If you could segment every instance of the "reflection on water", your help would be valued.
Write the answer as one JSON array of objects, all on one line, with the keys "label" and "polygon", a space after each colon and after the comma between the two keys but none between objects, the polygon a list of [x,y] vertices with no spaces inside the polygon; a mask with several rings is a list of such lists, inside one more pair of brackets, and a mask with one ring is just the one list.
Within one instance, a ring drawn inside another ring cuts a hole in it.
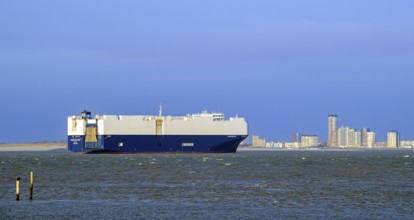
[{"label": "reflection on water", "polygon": [[[0,215],[9,218],[70,218],[184,218],[188,219],[201,218],[229,219],[246,218],[332,218],[336,217],[359,219],[386,218],[414,218],[414,151],[372,151],[358,152],[336,151],[291,151],[287,152],[241,152],[234,154],[213,154],[177,155],[172,154],[116,155],[82,155],[69,153],[35,152],[0,152]],[[28,202],[29,173],[32,169],[35,173],[34,201]],[[21,202],[15,202],[15,178],[21,176]]]}]

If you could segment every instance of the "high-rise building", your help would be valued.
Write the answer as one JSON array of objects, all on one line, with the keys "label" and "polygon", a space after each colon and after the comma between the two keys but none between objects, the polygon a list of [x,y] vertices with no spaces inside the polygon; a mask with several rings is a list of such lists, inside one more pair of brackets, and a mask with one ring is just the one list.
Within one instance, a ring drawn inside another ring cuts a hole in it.
[{"label": "high-rise building", "polygon": [[351,128],[342,126],[342,127],[338,129],[338,146],[341,147],[352,147],[350,148],[360,147],[361,145],[361,132],[356,130],[356,129]]},{"label": "high-rise building", "polygon": [[338,136],[338,145],[336,146],[343,147],[348,147],[349,143],[349,139],[348,141],[349,136],[349,132],[350,128],[349,127],[345,127],[341,126],[343,127],[339,128],[337,132]]},{"label": "high-rise building", "polygon": [[354,147],[361,147],[362,145],[362,140],[361,131],[356,130],[355,132],[354,141],[355,139]]},{"label": "high-rise building", "polygon": [[314,135],[302,135],[301,140],[301,147],[308,147],[317,146],[318,144],[318,136]]},{"label": "high-rise building", "polygon": [[338,135],[337,131],[338,117],[336,114],[330,114],[328,117],[328,147],[334,147],[338,146]]},{"label": "high-rise building", "polygon": [[399,141],[400,143],[399,137],[399,133],[396,131],[389,131],[387,134],[387,148],[395,148],[399,147]]},{"label": "high-rise building", "polygon": [[351,128],[348,131],[348,147],[356,147],[355,140],[355,129]]},{"label": "high-rise building", "polygon": [[370,131],[368,132],[367,133],[367,147],[369,148],[373,148],[375,144],[376,139],[376,135],[375,132]]},{"label": "high-rise building", "polygon": [[292,141],[293,143],[297,142],[301,142],[301,134],[297,132],[296,132],[292,134]]},{"label": "high-rise building", "polygon": [[371,131],[370,130],[369,128],[363,128],[361,132],[361,146],[363,147],[367,147],[367,133]]}]

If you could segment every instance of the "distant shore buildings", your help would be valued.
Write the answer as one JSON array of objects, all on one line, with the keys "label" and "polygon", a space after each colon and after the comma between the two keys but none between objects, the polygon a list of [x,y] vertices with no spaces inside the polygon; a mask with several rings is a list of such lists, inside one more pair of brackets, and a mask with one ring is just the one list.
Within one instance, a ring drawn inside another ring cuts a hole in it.
[{"label": "distant shore buildings", "polygon": [[398,148],[400,146],[399,133],[396,131],[389,131],[387,134],[387,148]]},{"label": "distant shore buildings", "polygon": [[328,117],[328,147],[337,148],[401,148],[399,147],[408,148],[414,148],[414,141],[404,141],[402,146],[400,139],[400,134],[394,130],[387,133],[387,142],[377,142],[376,133],[368,128],[364,128],[360,130],[355,129],[347,126],[343,126],[337,129],[338,115],[334,114],[330,114]]},{"label": "distant shore buildings", "polygon": [[254,135],[252,137],[252,146],[255,147],[265,147],[266,145],[266,139],[262,138],[258,137],[260,136]]},{"label": "distant shore buildings", "polygon": [[[387,142],[377,142],[376,133],[368,128],[364,128],[360,131],[356,129],[347,126],[343,126],[337,129],[338,116],[333,114],[328,116],[328,147],[349,148],[399,148],[402,146],[400,142],[400,134],[396,131],[389,131],[387,134]],[[403,147],[406,148],[414,148],[414,144],[410,141],[405,141]]]},{"label": "distant shore buildings", "polygon": [[267,142],[266,139],[262,138],[261,137],[257,135],[253,135],[252,138],[252,147],[261,148],[265,148],[286,149],[304,149],[321,147],[323,143],[320,143],[317,135],[300,135],[300,139],[294,138],[292,142],[272,142],[274,141]]},{"label": "distant shore buildings", "polygon": [[338,136],[337,132],[338,132],[337,126],[338,120],[338,116],[335,114],[330,114],[328,117],[328,147],[334,147],[338,146]]},{"label": "distant shore buildings", "polygon": [[318,146],[318,136],[316,135],[303,135],[301,138],[301,147],[314,147]]},{"label": "distant shore buildings", "polygon": [[360,130],[346,126],[342,126],[338,129],[338,115],[334,114],[330,114],[328,117],[328,138],[327,142],[321,142],[317,135],[301,135],[301,133],[297,132],[292,133],[292,137],[291,142],[279,142],[281,141],[273,142],[265,142],[267,140],[256,135],[253,135],[252,140],[252,147],[260,147],[282,149],[299,149],[322,148],[328,147],[329,148],[358,148],[377,149],[390,148],[388,149],[404,148],[409,149],[414,147],[414,140],[407,140],[401,141],[399,132],[394,130],[389,131],[387,134],[387,142],[378,142],[376,133],[368,128],[363,128]]}]

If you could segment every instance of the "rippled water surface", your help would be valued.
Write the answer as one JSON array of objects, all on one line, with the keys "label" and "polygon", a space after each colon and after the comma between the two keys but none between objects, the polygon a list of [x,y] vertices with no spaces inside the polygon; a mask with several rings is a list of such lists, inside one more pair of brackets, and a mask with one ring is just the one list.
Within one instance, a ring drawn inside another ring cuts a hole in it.
[{"label": "rippled water surface", "polygon": [[[414,151],[284,151],[262,152],[241,151],[235,154],[198,154],[190,155],[158,154],[114,155],[83,155],[68,153],[46,152],[0,152],[0,219],[143,219],[306,219],[414,219]],[[29,171],[35,171],[34,200],[29,202]],[[15,202],[15,179],[21,176],[21,201]]]}]

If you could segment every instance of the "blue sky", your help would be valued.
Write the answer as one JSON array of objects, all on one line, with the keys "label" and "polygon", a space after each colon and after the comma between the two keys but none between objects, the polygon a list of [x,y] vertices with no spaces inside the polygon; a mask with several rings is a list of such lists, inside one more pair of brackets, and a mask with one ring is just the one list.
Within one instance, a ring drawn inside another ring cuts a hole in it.
[{"label": "blue sky", "polygon": [[385,140],[387,130],[399,130],[403,139],[414,139],[413,120],[414,104],[412,100],[414,92],[414,1],[408,0],[387,1],[383,0],[348,1],[306,0],[278,1],[274,0],[252,1],[235,0],[207,1],[146,1],[126,0],[122,1],[7,1],[0,3],[0,114],[3,115],[0,142],[49,141],[66,140],[66,117],[87,109],[99,114],[156,114],[160,103],[164,105],[164,114],[181,115],[207,110],[224,112],[228,116],[238,115],[247,118],[251,134],[258,134],[268,139],[289,141],[292,132],[318,135],[326,141],[328,113],[339,114],[339,125],[347,125],[358,129],[368,127],[375,131],[379,140]]}]

